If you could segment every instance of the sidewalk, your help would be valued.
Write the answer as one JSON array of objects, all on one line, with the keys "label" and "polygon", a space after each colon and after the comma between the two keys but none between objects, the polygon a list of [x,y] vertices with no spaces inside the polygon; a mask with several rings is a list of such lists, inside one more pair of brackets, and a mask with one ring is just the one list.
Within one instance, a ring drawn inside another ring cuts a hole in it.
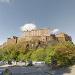
[{"label": "sidewalk", "polygon": [[67,68],[63,68],[55,70],[53,70],[51,71],[53,75],[75,75],[75,65],[72,66]]}]

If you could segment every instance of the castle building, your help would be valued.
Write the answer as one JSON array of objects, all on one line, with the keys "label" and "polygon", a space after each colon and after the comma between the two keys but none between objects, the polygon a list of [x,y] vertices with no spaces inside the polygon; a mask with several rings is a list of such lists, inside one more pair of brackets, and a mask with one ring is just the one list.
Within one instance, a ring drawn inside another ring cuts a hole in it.
[{"label": "castle building", "polygon": [[60,33],[56,35],[57,40],[61,42],[66,41],[72,41],[72,40],[71,36],[67,36],[69,35],[64,33]]},{"label": "castle building", "polygon": [[6,45],[7,44],[16,44],[18,41],[18,37],[14,36],[12,37],[7,39]]},{"label": "castle building", "polygon": [[22,40],[23,38],[27,41],[30,41],[34,39],[41,41],[48,41],[49,39],[53,39],[51,38],[55,36],[51,35],[50,34],[50,30],[48,29],[38,29],[34,30],[28,31],[23,32],[23,35],[21,37]]},{"label": "castle building", "polygon": [[51,31],[48,29],[35,29],[37,30],[26,31],[22,33],[24,34],[20,37],[13,36],[12,38],[8,38],[7,40],[7,44],[11,44],[9,43],[14,44],[15,44],[20,41],[35,41],[33,40],[37,41],[36,40],[45,42],[54,41],[62,42],[67,41],[72,41],[71,36],[69,36],[69,35],[64,33],[60,33],[55,35],[56,34],[51,34]]},{"label": "castle building", "polygon": [[37,30],[25,31],[24,30],[22,37],[35,36],[49,36],[51,34],[49,32],[51,31],[48,29],[35,29]]}]

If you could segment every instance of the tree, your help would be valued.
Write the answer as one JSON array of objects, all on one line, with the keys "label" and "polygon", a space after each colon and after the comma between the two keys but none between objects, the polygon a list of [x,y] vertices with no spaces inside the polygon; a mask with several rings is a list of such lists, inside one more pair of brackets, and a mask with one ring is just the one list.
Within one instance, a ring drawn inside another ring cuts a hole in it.
[{"label": "tree", "polygon": [[44,61],[46,57],[46,50],[45,50],[42,48],[36,50],[32,53],[31,58],[33,61]]},{"label": "tree", "polygon": [[55,46],[54,45],[55,51],[54,57],[55,56],[57,60],[59,65],[67,65],[65,66],[73,64],[75,60],[74,57],[75,59],[75,48],[74,44],[73,44],[70,42],[62,42],[64,43],[60,43]]}]

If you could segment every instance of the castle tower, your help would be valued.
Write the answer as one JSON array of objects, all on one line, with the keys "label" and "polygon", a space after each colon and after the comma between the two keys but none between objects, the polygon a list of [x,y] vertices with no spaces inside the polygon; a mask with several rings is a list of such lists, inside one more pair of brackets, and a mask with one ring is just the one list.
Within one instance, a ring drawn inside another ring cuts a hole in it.
[{"label": "castle tower", "polygon": [[7,44],[16,44],[18,40],[18,37],[14,36],[12,38],[8,38],[7,40]]},{"label": "castle tower", "polygon": [[64,33],[61,33],[56,35],[58,41],[72,41],[72,40],[71,36],[68,35]]}]

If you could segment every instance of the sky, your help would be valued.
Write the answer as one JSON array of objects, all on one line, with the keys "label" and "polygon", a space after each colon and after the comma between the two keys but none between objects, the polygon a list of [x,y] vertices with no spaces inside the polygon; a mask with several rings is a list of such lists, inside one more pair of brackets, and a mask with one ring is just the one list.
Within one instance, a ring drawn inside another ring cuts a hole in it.
[{"label": "sky", "polygon": [[60,30],[60,32],[65,32],[71,36],[74,42],[75,38],[75,32],[74,34],[75,30],[75,0],[0,0],[0,44],[1,44],[9,37],[14,36],[12,35],[20,36],[22,34],[22,30],[21,32],[20,27],[26,24],[27,24],[31,23],[36,25],[36,26],[40,28],[40,27],[43,28],[47,27],[52,28],[56,28]]}]

